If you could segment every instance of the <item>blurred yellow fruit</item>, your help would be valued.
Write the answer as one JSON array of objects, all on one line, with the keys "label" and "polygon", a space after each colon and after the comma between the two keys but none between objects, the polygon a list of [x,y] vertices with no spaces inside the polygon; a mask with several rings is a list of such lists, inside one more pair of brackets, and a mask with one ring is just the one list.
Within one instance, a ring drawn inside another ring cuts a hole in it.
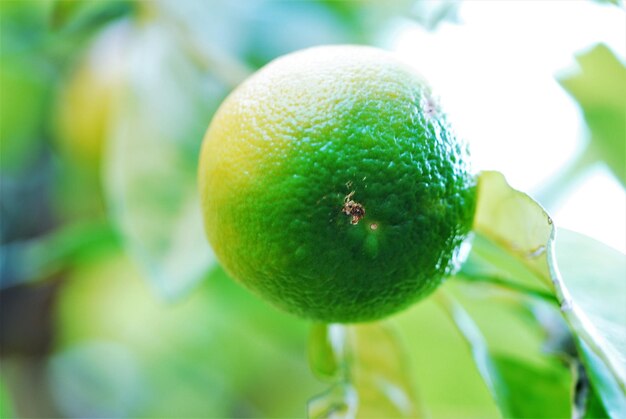
[{"label": "blurred yellow fruit", "polygon": [[78,63],[66,84],[62,86],[59,95],[58,115],[56,120],[58,144],[62,150],[81,166],[97,168],[99,166],[109,129],[111,119],[115,111],[117,98],[126,81],[128,62],[128,44],[133,29],[129,22],[123,21],[114,24],[99,34],[85,55]]}]

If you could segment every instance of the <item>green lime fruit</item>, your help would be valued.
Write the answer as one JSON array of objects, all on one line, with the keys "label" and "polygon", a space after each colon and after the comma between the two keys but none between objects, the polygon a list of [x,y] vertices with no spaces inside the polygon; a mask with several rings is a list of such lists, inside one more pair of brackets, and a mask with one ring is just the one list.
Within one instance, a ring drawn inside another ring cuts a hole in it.
[{"label": "green lime fruit", "polygon": [[471,229],[476,203],[476,180],[471,168],[466,143],[456,137],[424,79],[390,53],[366,46],[323,46],[292,53],[271,62],[239,86],[220,106],[205,136],[200,158],[199,181],[206,232],[218,259],[232,277],[277,306],[301,316],[325,322],[354,322],[375,320],[401,310],[433,291],[460,263],[463,245]]}]

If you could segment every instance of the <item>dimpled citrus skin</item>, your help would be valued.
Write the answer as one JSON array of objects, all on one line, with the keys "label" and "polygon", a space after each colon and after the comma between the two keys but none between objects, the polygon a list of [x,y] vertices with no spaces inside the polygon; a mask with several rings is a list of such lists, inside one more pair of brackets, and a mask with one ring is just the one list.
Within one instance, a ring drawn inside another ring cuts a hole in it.
[{"label": "dimpled citrus skin", "polygon": [[[299,51],[274,60],[243,83],[224,101],[211,123],[204,140],[200,158],[199,181],[207,236],[220,262],[231,276],[275,305],[300,316],[327,322],[354,322],[378,319],[406,307],[431,292],[458,263],[458,249],[471,230],[476,198],[475,178],[471,171],[466,144],[456,138],[423,79],[389,53],[374,48],[355,46],[324,46]],[[364,208],[365,216],[353,224],[353,217],[342,212],[350,199]]]}]

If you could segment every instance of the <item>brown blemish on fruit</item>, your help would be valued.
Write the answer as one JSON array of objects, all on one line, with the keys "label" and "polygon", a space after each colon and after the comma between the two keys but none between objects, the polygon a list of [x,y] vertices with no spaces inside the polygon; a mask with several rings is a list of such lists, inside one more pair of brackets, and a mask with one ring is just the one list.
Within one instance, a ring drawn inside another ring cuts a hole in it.
[{"label": "brown blemish on fruit", "polygon": [[342,208],[342,212],[347,215],[351,217],[351,224],[356,225],[365,215],[365,208],[359,203],[351,199],[355,192],[351,191],[344,199],[344,203]]}]

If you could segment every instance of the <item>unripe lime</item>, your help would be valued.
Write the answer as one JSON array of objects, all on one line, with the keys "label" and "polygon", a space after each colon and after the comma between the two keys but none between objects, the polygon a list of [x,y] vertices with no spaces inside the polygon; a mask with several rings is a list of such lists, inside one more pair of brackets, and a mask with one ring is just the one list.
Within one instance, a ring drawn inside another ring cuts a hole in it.
[{"label": "unripe lime", "polygon": [[324,46],[293,53],[273,61],[238,87],[219,108],[207,132],[200,157],[199,179],[206,233],[219,260],[232,277],[276,305],[295,314],[327,322],[350,322],[374,320],[396,312],[430,293],[457,264],[459,249],[471,229],[477,193],[466,144],[457,138],[424,80],[390,53],[364,46]]}]

